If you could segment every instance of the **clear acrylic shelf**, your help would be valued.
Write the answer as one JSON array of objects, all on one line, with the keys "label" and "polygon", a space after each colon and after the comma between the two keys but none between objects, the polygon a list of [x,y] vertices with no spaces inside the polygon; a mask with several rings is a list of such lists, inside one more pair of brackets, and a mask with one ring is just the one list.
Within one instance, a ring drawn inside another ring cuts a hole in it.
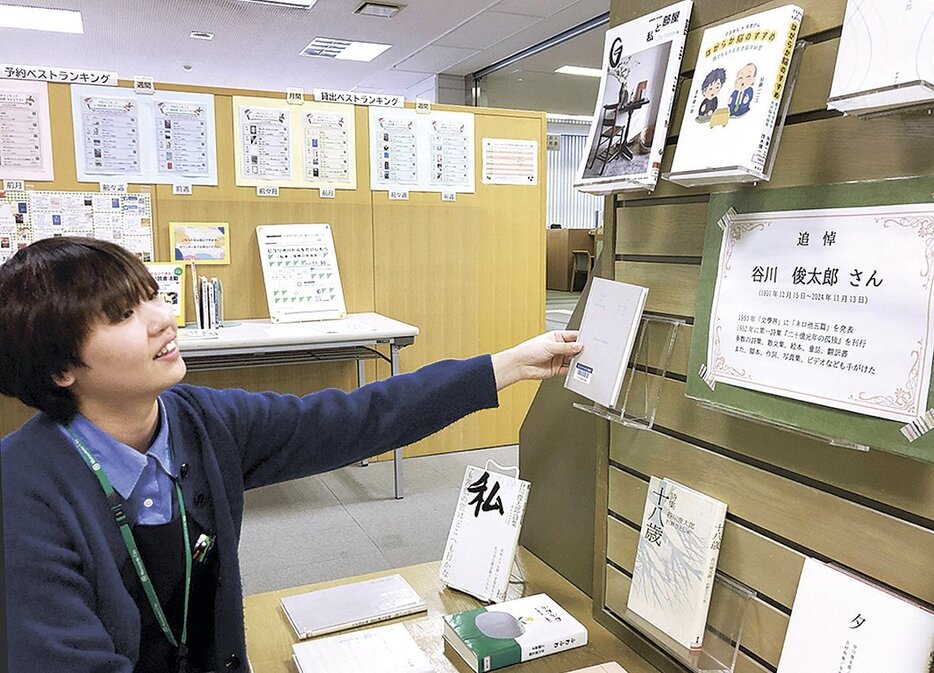
[{"label": "clear acrylic shelf", "polygon": [[625,612],[622,618],[665,652],[694,673],[733,673],[750,602],[756,595],[754,589],[716,572],[702,649],[696,650],[688,649],[630,610]]},{"label": "clear acrylic shelf", "polygon": [[803,429],[799,427],[765,416],[723,405],[708,400],[688,395],[686,396],[702,407],[740,419],[755,422],[763,425],[781,429],[807,438],[825,442],[833,446],[841,447],[863,452],[869,452],[871,447],[867,445],[841,439],[830,435]]},{"label": "clear acrylic shelf", "polygon": [[[643,315],[641,321],[630,365],[624,378],[620,396],[614,408],[595,403],[591,404],[573,403],[574,407],[603,418],[626,426],[641,429],[649,429],[653,427],[663,380],[668,370],[673,349],[680,326],[686,324],[683,319]],[[650,330],[660,332],[651,338],[646,336]]]}]

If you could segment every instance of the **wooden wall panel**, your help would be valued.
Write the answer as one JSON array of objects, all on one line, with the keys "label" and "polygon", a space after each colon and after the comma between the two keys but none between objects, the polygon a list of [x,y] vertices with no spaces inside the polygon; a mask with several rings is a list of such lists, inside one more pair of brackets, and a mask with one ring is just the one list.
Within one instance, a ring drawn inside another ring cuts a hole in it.
[{"label": "wooden wall panel", "polygon": [[616,255],[700,256],[703,250],[707,216],[706,200],[668,205],[620,207],[617,212],[617,228]]},{"label": "wooden wall panel", "polygon": [[[544,330],[544,190],[504,185],[484,185],[478,180],[475,194],[459,194],[455,203],[442,203],[438,194],[411,194],[409,202],[389,201],[386,193],[376,192],[373,196],[376,302],[376,310],[420,327],[421,333],[414,347],[402,350],[401,363],[406,371],[444,357],[465,357],[501,350]],[[424,455],[440,445],[441,450],[517,443],[518,430],[539,385],[525,382],[501,393],[500,410],[473,415],[426,441],[408,448],[405,455]],[[476,118],[476,149],[479,162],[482,137],[544,137],[545,130],[544,113],[489,112]],[[539,175],[545,175],[544,153],[540,153]]]},{"label": "wooden wall panel", "polygon": [[646,311],[682,316],[689,315],[693,312],[700,269],[700,265],[682,264],[670,264],[650,262],[617,262],[616,280],[650,288],[645,307]]}]

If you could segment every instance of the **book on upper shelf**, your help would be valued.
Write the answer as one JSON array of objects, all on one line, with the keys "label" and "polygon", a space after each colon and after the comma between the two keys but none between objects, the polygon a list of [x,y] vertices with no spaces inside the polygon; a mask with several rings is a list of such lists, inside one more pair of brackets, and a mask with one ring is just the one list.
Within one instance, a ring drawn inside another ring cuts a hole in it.
[{"label": "book on upper shelf", "polygon": [[828,107],[849,114],[862,114],[934,102],[934,0],[920,0],[897,2],[890,0],[848,0],[846,8],[828,103]]},{"label": "book on upper shelf", "polygon": [[423,651],[419,647],[403,624],[393,624],[305,641],[292,645],[294,663],[299,673],[433,673],[433,668]]},{"label": "book on upper shelf", "polygon": [[485,601],[504,601],[514,559],[530,486],[528,481],[475,466],[467,466],[440,565],[439,577],[444,584]]},{"label": "book on upper shelf", "polygon": [[606,407],[614,407],[617,401],[636,337],[648,292],[648,288],[595,277],[592,281],[580,325],[578,339],[583,346],[582,351],[571,359],[565,383],[566,388]]},{"label": "book on upper shelf", "polygon": [[934,657],[934,612],[894,593],[833,566],[809,558],[805,560],[778,666],[778,673],[882,673],[929,673]]},{"label": "book on upper shelf", "polygon": [[352,583],[286,597],[281,600],[283,610],[300,640],[427,611],[427,605],[401,575],[394,574],[384,577]]},{"label": "book on upper shelf", "polygon": [[767,168],[770,152],[775,153],[783,114],[783,95],[789,75],[803,10],[796,5],[785,5],[706,29],[703,35],[670,172],[664,178],[681,185],[690,186],[731,182],[747,182],[768,179]]},{"label": "book on upper shelf", "polygon": [[666,634],[683,647],[693,650],[702,648],[709,605],[720,548],[727,506],[722,502],[671,480],[652,476],[649,483],[627,608]]},{"label": "book on upper shelf", "polygon": [[482,673],[585,645],[588,637],[586,628],[546,594],[541,593],[482,608],[444,615],[444,639],[475,673]]},{"label": "book on upper shelf", "polygon": [[655,188],[666,140],[693,2],[685,0],[609,29],[605,37],[602,75],[586,152],[581,159],[574,186],[582,191],[599,194],[625,190],[651,190]]}]

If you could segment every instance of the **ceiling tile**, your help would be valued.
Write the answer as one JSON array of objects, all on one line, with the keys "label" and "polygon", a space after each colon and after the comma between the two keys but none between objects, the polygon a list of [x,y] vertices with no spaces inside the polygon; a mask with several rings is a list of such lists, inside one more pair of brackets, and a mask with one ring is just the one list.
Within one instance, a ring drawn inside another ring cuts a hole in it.
[{"label": "ceiling tile", "polygon": [[493,11],[487,11],[480,14],[435,41],[435,45],[478,49],[482,50],[517,33],[540,20],[536,17]]},{"label": "ceiling tile", "polygon": [[395,65],[396,69],[434,74],[444,72],[450,67],[479,52],[479,50],[475,49],[429,45]]},{"label": "ceiling tile", "polygon": [[360,80],[357,86],[368,87],[379,87],[382,91],[387,92],[402,93],[404,90],[434,75],[427,75],[423,72],[407,71],[393,69],[372,75]]},{"label": "ceiling tile", "polygon": [[[509,12],[537,17],[547,17],[572,5],[576,4],[577,0],[501,0],[493,9],[502,12]],[[607,8],[608,10],[609,0],[607,0]]]}]

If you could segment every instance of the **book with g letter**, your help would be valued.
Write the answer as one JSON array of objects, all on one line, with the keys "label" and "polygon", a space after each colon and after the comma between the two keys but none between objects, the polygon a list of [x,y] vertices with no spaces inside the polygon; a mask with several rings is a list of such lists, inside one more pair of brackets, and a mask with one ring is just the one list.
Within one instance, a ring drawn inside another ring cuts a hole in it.
[{"label": "book with g letter", "polygon": [[606,407],[614,407],[618,398],[639,328],[648,290],[643,287],[595,277],[592,281],[579,329],[578,341],[583,345],[582,351],[571,359],[565,383],[566,388]]},{"label": "book with g letter", "polygon": [[482,608],[450,614],[444,617],[444,639],[475,673],[482,673],[585,645],[588,637],[586,628],[548,596],[542,593]]}]

